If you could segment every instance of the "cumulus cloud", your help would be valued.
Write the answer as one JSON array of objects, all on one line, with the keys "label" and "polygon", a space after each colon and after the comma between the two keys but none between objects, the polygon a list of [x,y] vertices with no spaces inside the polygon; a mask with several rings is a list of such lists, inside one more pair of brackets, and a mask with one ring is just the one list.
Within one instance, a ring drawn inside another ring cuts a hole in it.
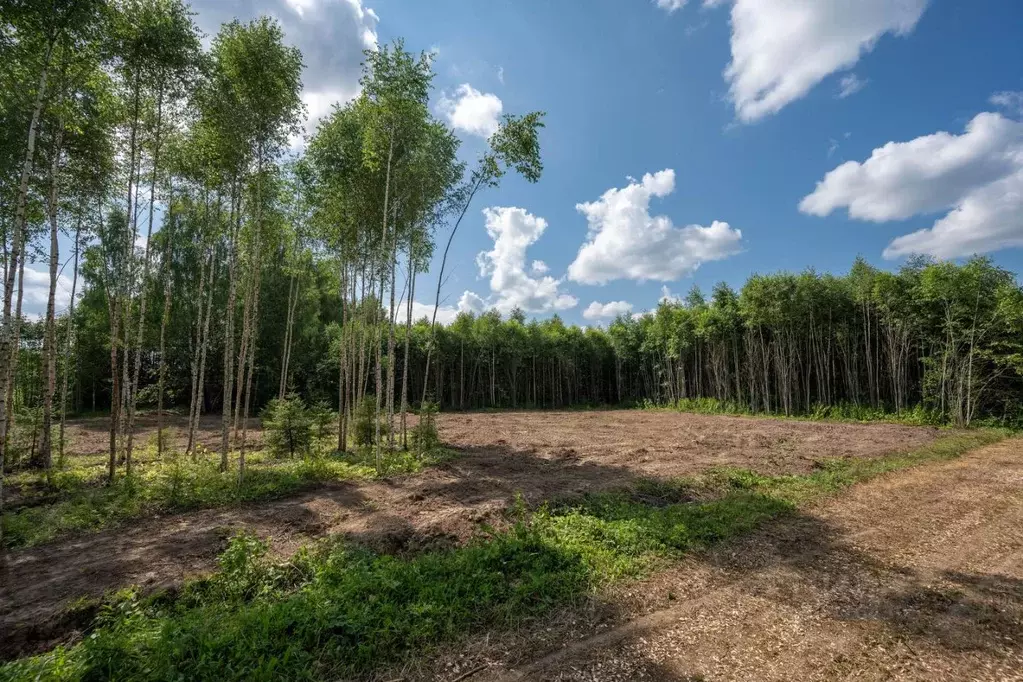
[{"label": "cumulus cloud", "polygon": [[917,253],[947,258],[1023,245],[1023,123],[986,111],[974,117],[961,135],[940,132],[916,138],[907,142],[890,142],[876,149],[865,162],[847,162],[830,171],[811,193],[800,202],[799,210],[810,215],[824,216],[844,207],[851,218],[875,222],[898,220],[944,211],[949,212],[928,228],[895,239],[884,251],[885,257],[892,258]]},{"label": "cumulus cloud", "polygon": [[265,14],[277,18],[285,32],[285,42],[301,50],[305,67],[303,71],[303,99],[309,111],[307,130],[312,132],[319,117],[327,113],[334,102],[344,103],[358,95],[364,49],[377,49],[378,40],[377,27],[380,17],[361,0],[191,0],[199,27],[210,37],[216,35],[222,23],[235,19],[246,22]]},{"label": "cumulus cloud", "polygon": [[458,86],[453,95],[443,94],[438,104],[438,110],[455,129],[487,139],[497,131],[503,109],[503,102],[494,94],[480,92],[467,83]]},{"label": "cumulus cloud", "polygon": [[[731,61],[725,71],[736,113],[741,121],[752,122],[777,112],[790,103],[801,98],[831,74],[851,68],[884,34],[905,35],[913,31],[929,0],[731,0]],[[704,0],[707,6],[724,4],[724,0]]]},{"label": "cumulus cloud", "polygon": [[855,94],[863,89],[867,85],[868,81],[852,73],[844,76],[840,79],[838,98],[843,99]]},{"label": "cumulus cloud", "polygon": [[[45,313],[48,300],[49,284],[49,272],[37,270],[27,264],[24,271],[24,292],[23,309],[26,315],[37,319]],[[72,284],[72,278],[59,273],[55,293],[55,310],[58,315],[69,307]]]},{"label": "cumulus cloud", "polygon": [[652,174],[645,174],[640,182],[632,179],[626,187],[609,189],[597,201],[578,204],[575,208],[586,216],[589,227],[589,235],[568,270],[568,279],[585,284],[602,284],[618,279],[670,281],[689,275],[704,262],[723,259],[741,250],[741,232],[725,222],[715,221],[709,226],[691,225],[679,228],[667,216],[651,216],[649,204],[652,197],[664,197],[672,193],[675,187],[675,173],[671,168]]},{"label": "cumulus cloud", "polygon": [[476,312],[493,307],[505,315],[517,307],[528,313],[547,313],[566,310],[576,306],[578,302],[576,298],[562,291],[562,280],[540,275],[532,276],[526,272],[526,250],[540,238],[548,225],[545,220],[517,207],[491,207],[483,210],[487,232],[494,241],[493,249],[479,253],[476,260],[481,276],[490,276],[491,297],[487,300],[471,292],[465,292],[459,306]]},{"label": "cumulus cloud", "polygon": [[534,260],[531,265],[531,271],[533,274],[540,275],[547,273],[549,270],[549,268],[545,262],[541,260]]},{"label": "cumulus cloud", "polygon": [[632,304],[625,301],[613,301],[604,304],[594,301],[584,310],[582,314],[585,319],[592,321],[615,318],[621,315],[629,314],[633,308]]}]

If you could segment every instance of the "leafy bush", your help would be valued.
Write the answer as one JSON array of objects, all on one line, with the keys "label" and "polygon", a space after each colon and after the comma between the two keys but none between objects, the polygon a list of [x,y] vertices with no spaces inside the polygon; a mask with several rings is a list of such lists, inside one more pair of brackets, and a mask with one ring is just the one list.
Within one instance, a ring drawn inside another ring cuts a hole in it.
[{"label": "leafy bush", "polygon": [[8,435],[7,456],[7,469],[13,469],[30,465],[36,456],[42,434],[42,407],[21,407],[16,412]]},{"label": "leafy bush", "polygon": [[271,452],[278,456],[286,455],[293,459],[297,452],[308,454],[313,435],[313,421],[302,399],[290,393],[285,399],[272,399],[263,412],[264,439]]}]

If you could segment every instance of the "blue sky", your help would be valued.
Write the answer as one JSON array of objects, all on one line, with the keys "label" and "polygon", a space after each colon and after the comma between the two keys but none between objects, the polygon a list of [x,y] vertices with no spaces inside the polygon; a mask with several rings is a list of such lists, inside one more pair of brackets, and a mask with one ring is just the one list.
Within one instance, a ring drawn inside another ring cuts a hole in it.
[{"label": "blue sky", "polygon": [[[431,0],[192,0],[199,25],[211,35],[224,20],[266,13],[277,16],[306,59],[306,100],[313,118],[356,93],[360,49],[402,37],[410,49],[435,51],[436,114],[459,126],[467,159],[479,153],[496,113],[548,112],[542,139],[545,173],[536,186],[513,178],[478,198],[456,237],[444,290],[445,311],[521,305],[532,317],[557,313],[570,322],[599,325],[616,313],[654,308],[665,290],[683,296],[694,283],[707,291],[721,279],[737,287],[752,273],[807,268],[844,273],[858,253],[881,267],[895,268],[913,251],[951,259],[983,251],[1014,272],[1023,271],[1023,20],[1023,2],[1008,0],[639,0]],[[418,284],[417,301],[432,304],[433,276],[427,273]]]}]

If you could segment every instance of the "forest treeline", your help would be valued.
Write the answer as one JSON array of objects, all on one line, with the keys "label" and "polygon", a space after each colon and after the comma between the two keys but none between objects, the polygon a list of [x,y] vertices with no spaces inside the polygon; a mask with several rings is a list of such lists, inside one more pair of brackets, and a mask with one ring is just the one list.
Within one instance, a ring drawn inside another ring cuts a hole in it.
[{"label": "forest treeline", "polygon": [[[449,249],[471,207],[510,172],[534,183],[541,178],[541,112],[505,116],[480,155],[466,163],[452,127],[432,114],[433,70],[430,54],[410,52],[400,41],[366,52],[359,97],[336,106],[298,146],[306,115],[301,98],[302,57],[272,18],[226,23],[205,47],[191,11],[181,0],[13,0],[0,4],[0,221],[4,305],[0,343],[0,466],[52,467],[62,453],[67,412],[109,411],[109,477],[131,468],[139,412],[155,411],[160,433],[167,408],[188,414],[188,451],[201,415],[219,416],[221,464],[244,472],[248,417],[289,394],[335,409],[338,450],[347,449],[355,413],[372,403],[375,452],[403,446],[407,411],[429,400],[447,409],[669,403],[708,397],[737,410],[801,415],[823,406],[854,405],[882,411],[924,410],[936,420],[966,425],[979,417],[1016,421],[1020,413],[1023,295],[1013,275],[980,258],[964,264],[918,261],[890,274],[858,260],[846,277],[808,273],[752,276],[738,292],[719,284],[707,298],[696,289],[683,301],[665,301],[651,314],[618,319],[604,329],[567,326],[558,318],[527,322],[523,314],[462,314],[446,327],[436,322]],[[37,291],[45,277],[46,312],[34,320],[25,314],[25,290]],[[433,302],[430,319],[413,320],[413,300]],[[429,267],[437,288],[424,292],[416,284]]]},{"label": "forest treeline", "polygon": [[[665,300],[651,313],[617,318],[605,328],[567,325],[559,317],[529,321],[519,310],[504,319],[498,312],[460,313],[452,323],[434,328],[426,318],[396,327],[397,375],[408,379],[392,396],[401,404],[402,393],[416,405],[424,394],[443,409],[542,408],[648,404],[669,405],[710,398],[708,408],[792,415],[827,414],[911,416],[931,422],[967,425],[979,417],[1015,425],[1023,414],[1023,293],[1011,274],[980,258],[962,264],[917,261],[892,274],[857,259],[847,276],[814,273],[753,275],[739,291],[719,283],[707,297],[696,287],[682,300]],[[336,410],[342,335],[337,274],[328,262],[315,262],[299,276],[285,393],[296,393],[308,403],[327,402]],[[73,408],[88,411],[104,410],[108,403],[109,370],[102,305],[86,296],[80,310],[95,309],[77,320],[82,355],[74,381]],[[255,404],[262,405],[279,395],[287,339],[280,336],[280,314],[268,314],[256,331],[265,357],[255,372]],[[191,351],[186,336],[168,347],[167,401],[184,409],[189,404]],[[267,269],[262,286],[269,310],[286,311],[290,284],[283,273]],[[217,412],[223,398],[219,371],[206,374],[202,411]],[[25,352],[23,384],[38,388],[38,353]],[[358,396],[373,395],[372,358],[366,349]],[[352,334],[367,337],[372,330],[359,322],[365,315],[353,313]],[[159,369],[159,354],[149,354],[143,363],[150,376]],[[142,398],[147,407],[155,406],[154,391]],[[380,346],[386,362],[387,341]]]}]

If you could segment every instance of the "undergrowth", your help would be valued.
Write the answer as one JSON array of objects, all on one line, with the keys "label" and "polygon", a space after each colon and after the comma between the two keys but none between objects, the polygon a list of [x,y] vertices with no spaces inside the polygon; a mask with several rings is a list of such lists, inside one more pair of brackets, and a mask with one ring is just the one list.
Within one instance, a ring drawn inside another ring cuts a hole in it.
[{"label": "undergrowth", "polygon": [[[26,501],[3,514],[5,545],[11,548],[39,544],[63,535],[98,529],[143,516],[272,500],[286,496],[312,484],[411,473],[453,456],[452,452],[438,446],[421,456],[405,452],[384,453],[380,469],[376,468],[372,448],[358,448],[353,452],[338,455],[323,448],[300,459],[280,459],[259,451],[246,454],[246,475],[240,484],[234,456],[227,472],[221,472],[219,455],[198,447],[195,456],[171,455],[158,459],[146,447],[139,450],[136,464],[130,477],[120,476],[110,485],[105,485],[105,469],[86,459],[68,458],[66,468],[54,470],[43,495],[26,495]],[[12,488],[28,490],[40,483],[38,474],[26,472],[11,480]]]},{"label": "undergrowth", "polygon": [[[809,410],[799,411],[789,415],[753,409],[748,405],[733,401],[705,398],[688,398],[669,403],[658,403],[647,400],[636,405],[640,409],[677,411],[701,414],[749,416],[778,419],[794,419],[814,421],[877,422],[922,426],[947,426],[951,424],[935,410],[931,410],[921,404],[898,411],[894,411],[887,408],[851,403],[843,403],[832,405],[819,404],[812,406]],[[1010,428],[1018,431],[1023,424],[993,417],[974,421],[971,426],[983,428]]]},{"label": "undergrowth", "polygon": [[0,667],[0,678],[64,680],[322,680],[363,674],[411,655],[423,656],[439,644],[488,628],[514,628],[560,605],[570,603],[618,581],[642,574],[654,564],[741,534],[823,496],[888,471],[952,457],[1004,437],[1005,431],[985,430],[952,435],[914,451],[885,458],[834,460],[808,475],[766,476],[738,469],[716,470],[700,478],[642,483],[630,491],[592,495],[565,507],[546,507],[530,512],[520,500],[508,531],[492,532],[460,547],[401,557],[376,554],[332,539],[302,550],[284,563],[270,560],[265,543],[249,536],[236,537],[220,560],[220,571],[208,578],[189,583],[176,595],[143,596],[135,590],[123,591],[105,603],[93,627],[81,643]]}]

